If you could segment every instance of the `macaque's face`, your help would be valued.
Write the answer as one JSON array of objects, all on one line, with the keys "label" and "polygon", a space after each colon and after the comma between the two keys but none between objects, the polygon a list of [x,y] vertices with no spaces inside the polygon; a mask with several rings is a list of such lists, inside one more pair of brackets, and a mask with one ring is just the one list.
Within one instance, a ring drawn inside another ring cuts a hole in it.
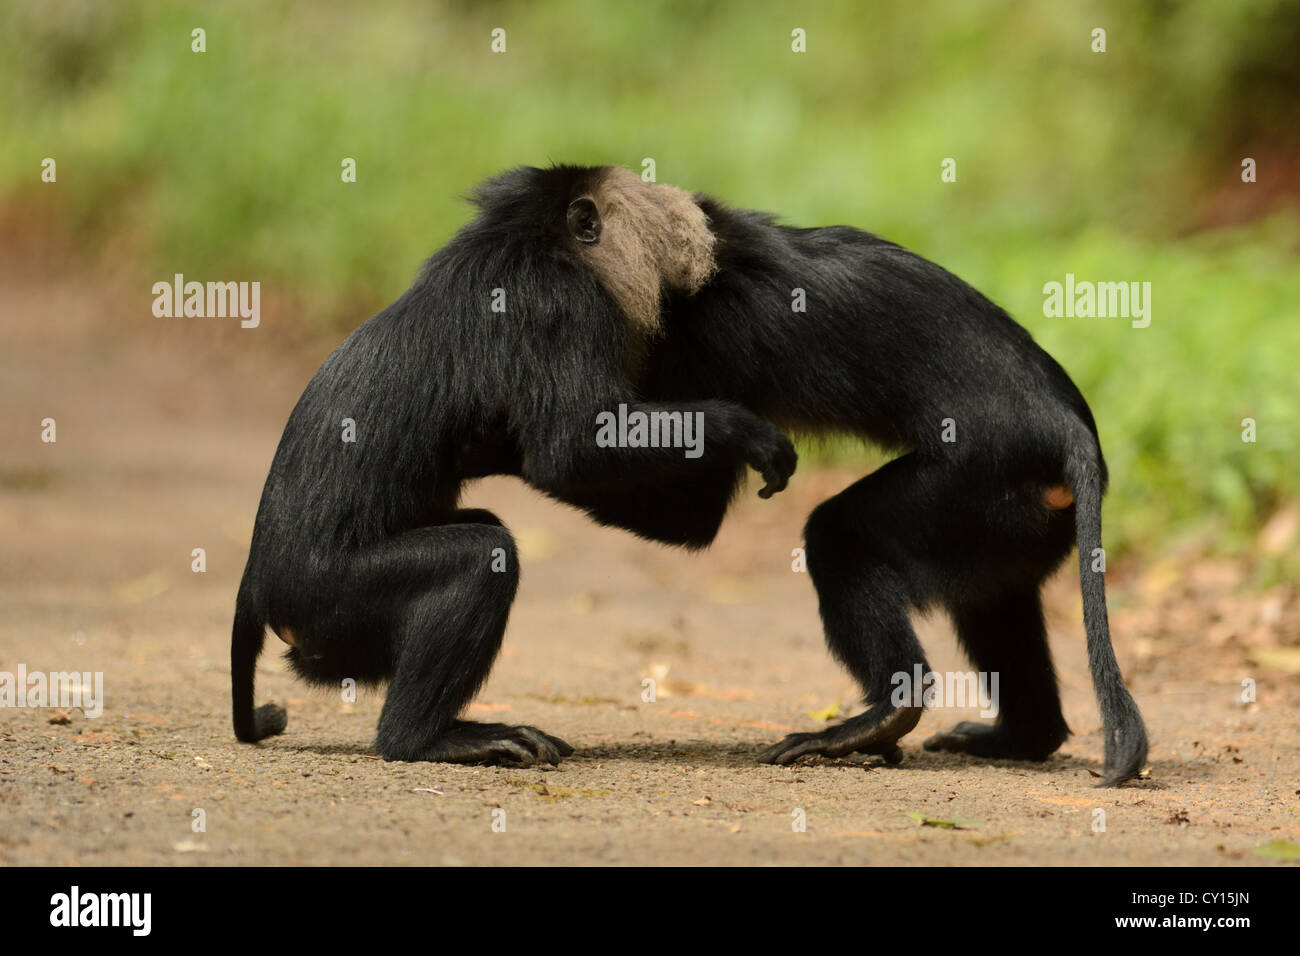
[{"label": "macaque's face", "polygon": [[660,302],[664,290],[693,294],[700,289],[717,270],[713,252],[715,241],[708,219],[690,194],[667,185],[648,184],[633,172],[619,167],[595,168],[584,189],[570,201],[565,216],[565,229],[582,257],[634,326],[651,333],[660,329]]}]

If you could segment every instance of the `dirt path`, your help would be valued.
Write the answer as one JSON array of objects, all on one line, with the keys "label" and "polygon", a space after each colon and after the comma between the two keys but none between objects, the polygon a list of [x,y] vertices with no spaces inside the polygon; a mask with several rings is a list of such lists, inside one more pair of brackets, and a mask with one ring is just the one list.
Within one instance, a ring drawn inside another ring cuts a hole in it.
[{"label": "dirt path", "polygon": [[[3,277],[0,359],[0,671],[103,671],[106,700],[103,716],[50,723],[54,710],[0,708],[0,864],[751,863],[1211,864],[1260,862],[1252,848],[1274,839],[1298,839],[1297,688],[1261,677],[1259,703],[1238,704],[1240,673],[1221,654],[1137,655],[1134,635],[1117,633],[1117,648],[1153,734],[1151,777],[1119,791],[1093,789],[1102,749],[1070,577],[1053,585],[1050,620],[1068,718],[1077,735],[1046,765],[984,765],[920,750],[924,734],[976,711],[928,712],[895,768],[864,758],[783,769],[756,765],[754,751],[788,731],[818,727],[808,712],[853,705],[854,688],[824,650],[811,584],[790,568],[803,517],[816,502],[856,477],[847,473],[799,473],[788,492],[767,503],[749,492],[710,553],[691,557],[601,529],[513,481],[484,481],[468,498],[499,513],[518,537],[524,562],[523,582],[498,667],[471,712],[477,717],[536,724],[576,744],[579,752],[554,771],[382,763],[367,752],[382,697],[364,690],[354,705],[294,682],[275,653],[263,657],[258,698],[289,701],[289,733],[257,747],[236,745],[229,726],[228,638],[233,597],[262,480],[285,416],[324,347],[300,345],[288,363],[274,314],[255,333],[201,320],[155,321],[144,306],[121,318],[104,316],[101,296],[15,272]],[[935,668],[966,670],[945,621],[919,625]],[[908,813],[979,821],[967,830],[921,827]],[[39,422],[57,419],[57,444],[39,442]],[[644,678],[658,678],[659,700],[641,701]],[[206,548],[206,573],[191,572],[192,548]],[[1123,579],[1113,580],[1119,621],[1126,598]]]}]

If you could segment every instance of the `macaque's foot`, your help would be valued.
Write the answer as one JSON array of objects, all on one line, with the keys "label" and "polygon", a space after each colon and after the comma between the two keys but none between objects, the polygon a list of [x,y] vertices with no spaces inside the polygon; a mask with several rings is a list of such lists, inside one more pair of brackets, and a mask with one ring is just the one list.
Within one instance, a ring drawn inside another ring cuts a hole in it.
[{"label": "macaque's foot", "polygon": [[1059,740],[1047,740],[1031,743],[1013,740],[1001,725],[964,721],[946,730],[935,734],[925,740],[923,745],[926,750],[959,753],[990,759],[1010,759],[1040,761],[1047,759],[1063,742],[1065,735],[1061,734]]},{"label": "macaque's foot", "polygon": [[562,740],[530,726],[513,726],[504,724],[458,721],[435,741],[418,759],[439,762],[479,764],[502,764],[514,766],[529,766],[540,763],[556,765],[565,757],[573,753],[574,748]]},{"label": "macaque's foot", "polygon": [[287,713],[284,708],[275,704],[266,704],[256,708],[254,716],[256,739],[260,740],[270,736],[281,734],[287,728]]},{"label": "macaque's foot", "polygon": [[882,755],[887,763],[896,764],[902,761],[902,753],[896,742],[914,728],[923,712],[921,707],[894,707],[875,708],[820,733],[800,733],[792,734],[763,751],[758,758],[761,763],[787,765],[804,756],[815,755],[838,757],[853,753]]}]

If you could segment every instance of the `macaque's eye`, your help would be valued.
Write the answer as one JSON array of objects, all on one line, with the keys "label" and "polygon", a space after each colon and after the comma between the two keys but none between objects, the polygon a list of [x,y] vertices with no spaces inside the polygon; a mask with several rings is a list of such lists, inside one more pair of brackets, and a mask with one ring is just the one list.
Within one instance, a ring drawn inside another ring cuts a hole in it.
[{"label": "macaque's eye", "polygon": [[590,244],[598,241],[602,226],[598,210],[593,200],[588,197],[582,197],[573,201],[569,206],[567,213],[567,221],[569,229],[574,238],[581,242]]}]

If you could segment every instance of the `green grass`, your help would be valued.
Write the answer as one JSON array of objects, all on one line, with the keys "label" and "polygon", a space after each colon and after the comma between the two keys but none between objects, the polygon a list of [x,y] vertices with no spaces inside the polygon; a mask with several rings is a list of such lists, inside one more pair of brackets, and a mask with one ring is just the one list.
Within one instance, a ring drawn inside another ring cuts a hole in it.
[{"label": "green grass", "polygon": [[[905,243],[963,276],[1012,311],[1064,364],[1093,404],[1114,474],[1107,537],[1119,548],[1158,542],[1189,527],[1211,528],[1223,549],[1240,547],[1271,509],[1297,493],[1300,236],[1293,206],[1240,229],[1196,232],[1213,198],[1269,185],[1239,183],[1241,142],[1267,140],[1295,98],[1275,76],[1289,48],[1285,4],[1264,0],[1225,5],[1204,0],[1155,9],[1116,1],[1089,8],[1057,3],[832,2],[812,5],[663,3],[113,4],[7,3],[0,12],[0,111],[6,126],[0,161],[0,201],[32,209],[75,235],[88,263],[113,255],[143,287],[177,270],[197,277],[258,278],[324,321],[352,324],[402,291],[421,261],[469,215],[459,196],[486,175],[519,162],[657,163],[657,177],[809,225],[848,222]],[[1151,281],[1155,316],[1149,329],[1132,329],[1126,320],[1044,318],[1042,285],[1069,272],[1082,279]],[[58,184],[38,182],[42,157],[58,159]],[[491,28],[507,29],[507,54],[489,52]],[[1108,52],[1090,52],[1092,27],[1108,29]],[[790,52],[790,29],[807,30],[808,53]],[[1258,443],[1240,442],[1242,418],[1258,420]],[[359,182],[340,182],[342,158],[357,159]],[[957,158],[958,182],[940,182],[942,158]],[[190,53],[190,30],[207,30],[207,53]]]}]

